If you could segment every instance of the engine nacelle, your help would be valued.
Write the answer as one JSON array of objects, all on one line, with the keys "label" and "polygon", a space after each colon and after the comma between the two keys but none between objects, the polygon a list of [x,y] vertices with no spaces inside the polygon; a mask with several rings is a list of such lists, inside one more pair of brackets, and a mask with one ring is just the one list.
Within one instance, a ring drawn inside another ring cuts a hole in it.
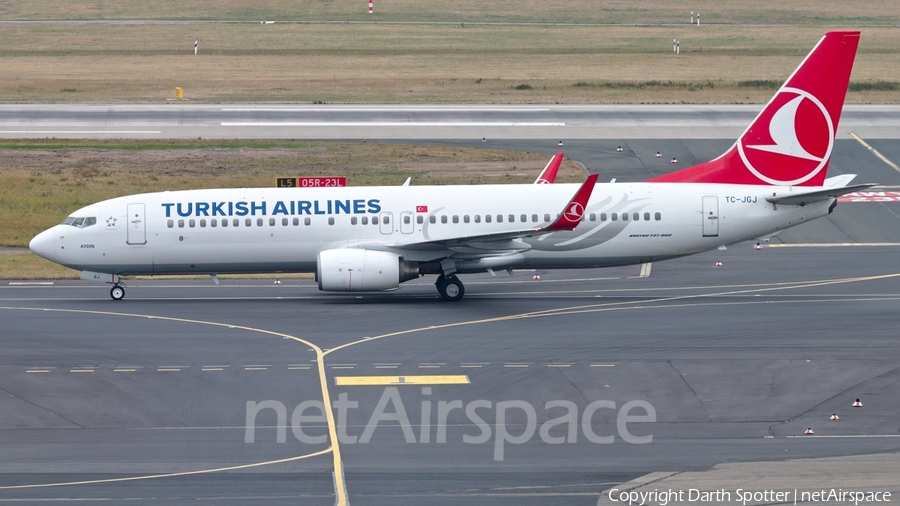
[{"label": "engine nacelle", "polygon": [[380,251],[347,248],[341,249],[324,250],[318,253],[317,262],[317,277],[319,289],[323,291],[380,291],[398,288],[400,283],[418,277],[418,264],[404,260],[397,254]]}]

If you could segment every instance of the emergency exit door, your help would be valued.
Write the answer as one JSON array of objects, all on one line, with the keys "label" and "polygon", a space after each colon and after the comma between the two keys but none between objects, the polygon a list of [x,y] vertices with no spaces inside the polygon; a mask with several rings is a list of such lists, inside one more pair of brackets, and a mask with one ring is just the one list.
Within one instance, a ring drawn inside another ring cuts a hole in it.
[{"label": "emergency exit door", "polygon": [[141,245],[146,244],[146,230],[145,207],[144,203],[127,204],[127,244],[132,245]]},{"label": "emergency exit door", "polygon": [[703,237],[717,237],[719,233],[719,221],[718,200],[718,196],[702,196],[702,203],[703,225],[702,224]]}]

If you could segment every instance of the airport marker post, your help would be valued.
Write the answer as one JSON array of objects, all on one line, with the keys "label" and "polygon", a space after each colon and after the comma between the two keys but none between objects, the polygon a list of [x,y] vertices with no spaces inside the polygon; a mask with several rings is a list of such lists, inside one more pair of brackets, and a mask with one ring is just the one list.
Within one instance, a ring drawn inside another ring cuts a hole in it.
[{"label": "airport marker post", "polygon": [[368,12],[369,14],[373,14],[373,0],[369,0],[368,5]]},{"label": "airport marker post", "polygon": [[195,40],[194,47],[194,55],[197,55],[198,53],[198,40]]}]

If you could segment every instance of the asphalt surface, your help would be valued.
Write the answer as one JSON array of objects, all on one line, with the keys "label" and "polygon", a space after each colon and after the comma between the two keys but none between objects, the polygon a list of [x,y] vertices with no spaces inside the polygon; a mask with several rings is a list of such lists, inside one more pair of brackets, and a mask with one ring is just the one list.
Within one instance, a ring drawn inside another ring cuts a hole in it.
[{"label": "asphalt surface", "polygon": [[[872,468],[893,470],[900,445],[900,349],[896,345],[896,308],[900,293],[900,202],[840,203],[832,215],[784,232],[756,251],[751,243],[654,265],[649,278],[640,278],[638,267],[580,271],[517,272],[514,276],[465,276],[467,297],[457,305],[442,302],[427,278],[405,284],[398,292],[347,297],[322,294],[305,279],[223,281],[219,288],[207,280],[133,280],[123,302],[110,301],[105,287],[84,282],[7,281],[0,290],[0,502],[100,502],[147,504],[211,501],[226,504],[330,504],[345,493],[352,504],[596,504],[605,490],[630,480],[737,488],[748,474],[779,473],[779,487],[873,484]],[[549,153],[562,150],[605,179],[641,180],[718,156],[733,141],[688,138],[580,140],[496,139],[450,140],[437,136],[418,140]],[[858,181],[900,188],[900,173],[855,140],[838,140],[829,174],[859,173]],[[316,415],[315,409],[296,412],[304,401],[323,401],[323,376],[330,402],[359,403],[337,414],[338,445],[309,439],[328,435],[326,422],[291,417]],[[810,481],[804,464],[769,462],[830,457],[843,481]],[[389,376],[396,386],[341,386],[338,377]],[[900,160],[900,145],[892,139],[865,139],[890,162]],[[465,376],[465,384],[415,385],[419,375]],[[882,452],[890,462],[839,464]],[[723,463],[748,466],[730,474],[716,474]],[[621,417],[647,415],[652,409],[656,421],[630,421]],[[334,450],[340,451],[343,473],[335,477]],[[623,413],[633,400],[648,403]],[[716,481],[698,477],[711,468]],[[639,445],[631,436],[653,439]],[[574,423],[562,418],[572,408]],[[850,407],[858,397],[865,407]]]},{"label": "asphalt surface", "polygon": [[[561,106],[555,105],[509,106],[478,105],[470,106],[416,106],[264,105],[194,105],[182,102],[157,105],[0,105],[0,138],[107,138],[302,139],[504,139],[642,139],[737,138],[761,110],[761,105],[688,106],[666,105],[630,106]],[[897,139],[900,135],[900,105],[859,106],[849,105],[844,108],[838,138],[847,138],[850,130],[864,138]]]}]

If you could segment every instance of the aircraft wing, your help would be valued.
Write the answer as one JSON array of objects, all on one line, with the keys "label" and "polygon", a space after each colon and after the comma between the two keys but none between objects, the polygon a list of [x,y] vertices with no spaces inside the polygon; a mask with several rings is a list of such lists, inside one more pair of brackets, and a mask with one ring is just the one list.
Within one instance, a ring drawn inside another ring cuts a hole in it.
[{"label": "aircraft wing", "polygon": [[833,188],[827,188],[820,190],[809,192],[772,197],[765,198],[766,200],[774,204],[791,205],[798,205],[802,206],[814,202],[838,197],[842,195],[866,189],[876,185],[878,183],[869,183]]},{"label": "aircraft wing", "polygon": [[[410,250],[426,250],[464,248],[469,247],[481,250],[502,249],[502,250],[517,249],[510,246],[510,241],[521,238],[544,234],[561,230],[573,230],[580,222],[585,208],[589,200],[597,180],[599,174],[591,174],[563,209],[558,218],[552,223],[543,227],[534,227],[510,231],[427,240],[400,241],[391,243],[377,243],[379,247],[399,248]],[[355,247],[367,247],[367,244],[356,244]],[[496,247],[492,247],[484,243],[495,243]]]}]

